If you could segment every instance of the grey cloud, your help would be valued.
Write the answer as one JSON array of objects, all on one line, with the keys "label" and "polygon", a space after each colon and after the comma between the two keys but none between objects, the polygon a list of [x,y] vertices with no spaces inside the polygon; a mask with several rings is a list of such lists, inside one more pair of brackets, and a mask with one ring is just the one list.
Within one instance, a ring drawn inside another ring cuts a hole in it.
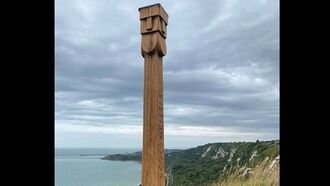
[{"label": "grey cloud", "polygon": [[[278,135],[279,119],[279,15],[278,1],[268,0],[255,0],[247,2],[230,0],[214,1],[167,1],[161,2],[170,15],[168,29],[168,37],[167,41],[168,53],[164,58],[165,124],[181,126],[185,125],[219,127],[235,127],[245,131],[253,131],[268,132],[274,136]],[[121,125],[142,125],[143,85],[143,59],[140,53],[140,39],[138,13],[138,7],[153,3],[149,1],[108,1],[104,0],[92,1],[74,1],[56,0],[56,44],[55,48],[56,98],[56,125],[64,125],[69,122],[79,125],[94,125],[98,126]]]}]

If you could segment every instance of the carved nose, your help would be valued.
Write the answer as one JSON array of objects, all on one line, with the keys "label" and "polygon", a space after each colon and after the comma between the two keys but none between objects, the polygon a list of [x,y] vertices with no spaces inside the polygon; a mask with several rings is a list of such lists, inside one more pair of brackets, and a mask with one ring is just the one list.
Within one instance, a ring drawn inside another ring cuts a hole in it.
[{"label": "carved nose", "polygon": [[166,24],[165,26],[165,21],[161,20],[160,23],[161,21],[161,33],[164,34],[165,34],[165,30]]},{"label": "carved nose", "polygon": [[151,30],[152,28],[152,17],[148,17],[147,20],[147,30]]}]

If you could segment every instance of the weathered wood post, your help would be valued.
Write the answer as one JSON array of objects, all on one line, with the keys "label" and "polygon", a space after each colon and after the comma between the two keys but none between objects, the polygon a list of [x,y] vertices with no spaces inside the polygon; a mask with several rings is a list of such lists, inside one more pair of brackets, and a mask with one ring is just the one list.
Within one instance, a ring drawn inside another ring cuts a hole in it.
[{"label": "weathered wood post", "polygon": [[141,25],[141,33],[142,37],[141,44],[141,52],[144,59],[144,101],[143,124],[143,138],[142,161],[142,186],[165,186],[164,148],[164,135],[163,112],[163,62],[162,58],[166,53],[166,45],[165,41],[167,34],[168,15],[160,4],[155,4],[148,6],[139,8]]}]

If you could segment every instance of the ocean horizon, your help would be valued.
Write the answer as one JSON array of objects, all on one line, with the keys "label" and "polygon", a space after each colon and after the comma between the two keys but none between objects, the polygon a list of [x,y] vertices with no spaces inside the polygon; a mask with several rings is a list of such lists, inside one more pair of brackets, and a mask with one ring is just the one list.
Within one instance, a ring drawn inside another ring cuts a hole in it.
[{"label": "ocean horizon", "polygon": [[102,160],[101,158],[110,154],[124,154],[139,151],[142,149],[132,148],[55,148],[55,186],[136,186],[140,183],[141,175],[141,163],[130,161],[116,161]]}]

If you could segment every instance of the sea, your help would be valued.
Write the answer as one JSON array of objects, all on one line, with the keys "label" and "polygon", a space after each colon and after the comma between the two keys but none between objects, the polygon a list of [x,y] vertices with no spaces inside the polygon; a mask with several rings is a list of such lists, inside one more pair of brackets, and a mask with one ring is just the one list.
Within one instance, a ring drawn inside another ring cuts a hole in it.
[{"label": "sea", "polygon": [[101,160],[101,158],[109,154],[122,154],[140,151],[140,149],[126,149],[104,148],[55,148],[55,186],[136,186],[140,184],[142,167],[140,163],[131,161],[117,161]]}]

